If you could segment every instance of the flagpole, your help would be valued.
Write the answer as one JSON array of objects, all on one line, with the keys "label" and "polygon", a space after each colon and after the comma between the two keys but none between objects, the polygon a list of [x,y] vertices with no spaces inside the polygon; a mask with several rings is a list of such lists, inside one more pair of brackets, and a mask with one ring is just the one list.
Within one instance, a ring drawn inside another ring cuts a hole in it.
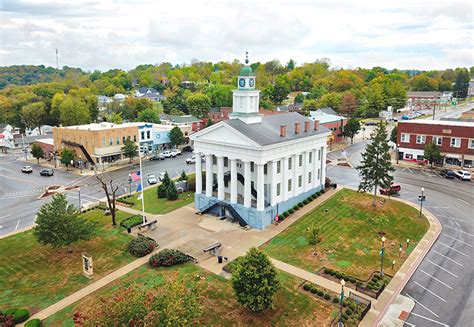
[{"label": "flagpole", "polygon": [[[139,159],[140,177],[141,193],[142,211],[142,219],[143,219],[142,223],[145,224],[146,222],[145,212],[144,207],[145,209],[144,198],[143,180],[144,176],[142,170],[142,161],[141,159],[140,144],[138,148],[139,150]],[[139,136],[140,138],[140,135]]]}]

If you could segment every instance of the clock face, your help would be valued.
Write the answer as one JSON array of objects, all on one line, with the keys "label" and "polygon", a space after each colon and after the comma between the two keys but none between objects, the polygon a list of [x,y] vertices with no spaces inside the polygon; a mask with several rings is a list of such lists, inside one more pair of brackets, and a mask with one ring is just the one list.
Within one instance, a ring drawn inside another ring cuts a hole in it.
[{"label": "clock face", "polygon": [[254,87],[255,83],[255,80],[254,79],[250,79],[249,81],[249,85],[250,87]]},{"label": "clock face", "polygon": [[245,85],[245,79],[241,78],[240,80],[239,78],[239,85],[240,87],[244,87]]}]

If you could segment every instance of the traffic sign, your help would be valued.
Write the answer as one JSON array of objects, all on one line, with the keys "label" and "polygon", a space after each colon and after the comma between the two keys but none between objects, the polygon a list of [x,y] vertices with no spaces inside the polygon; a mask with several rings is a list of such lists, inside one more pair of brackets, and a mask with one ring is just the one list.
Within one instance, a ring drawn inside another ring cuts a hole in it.
[{"label": "traffic sign", "polygon": [[425,201],[426,197],[426,196],[423,195],[421,196],[422,195],[418,196],[418,201],[422,201],[421,202]]}]

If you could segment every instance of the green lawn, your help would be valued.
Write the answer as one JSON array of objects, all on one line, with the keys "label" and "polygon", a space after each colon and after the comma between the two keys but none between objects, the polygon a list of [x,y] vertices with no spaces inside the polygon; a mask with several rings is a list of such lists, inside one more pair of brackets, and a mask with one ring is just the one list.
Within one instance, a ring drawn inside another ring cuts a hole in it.
[{"label": "green lawn", "polygon": [[[157,198],[157,187],[153,187],[145,190],[144,193],[145,211],[152,214],[165,214],[184,206],[194,202],[194,192],[186,192],[179,194],[178,199],[174,201],[170,201],[165,198]],[[141,200],[137,200],[138,194],[136,194],[131,197],[127,199],[135,203],[131,208],[138,210],[142,210],[142,204]]]},{"label": "green lawn", "polygon": [[[336,309],[333,305],[310,296],[299,289],[300,280],[283,272],[279,272],[279,278],[282,284],[282,288],[276,295],[274,309],[260,314],[253,314],[242,308],[235,299],[230,282],[222,277],[208,272],[193,264],[185,264],[180,266],[168,268],[152,269],[147,266],[143,266],[87,297],[81,301],[70,306],[45,320],[45,326],[74,326],[72,315],[77,312],[87,316],[91,309],[100,297],[109,296],[120,286],[127,286],[133,283],[137,283],[146,288],[154,288],[159,287],[167,280],[178,278],[185,283],[192,281],[198,282],[203,290],[202,306],[203,310],[201,317],[195,323],[201,325],[235,326],[236,324],[244,326],[256,326],[271,325],[278,326],[327,325]],[[204,281],[196,276],[205,277]]]},{"label": "green lawn", "polygon": [[[417,209],[397,201],[387,200],[384,205],[378,204],[376,209],[371,208],[372,195],[343,189],[321,205],[303,217],[263,246],[263,251],[270,256],[293,265],[315,272],[322,267],[332,268],[362,279],[368,279],[372,271],[380,270],[380,264],[381,232],[386,233],[384,265],[387,274],[393,275],[406,258],[405,252],[406,238],[410,239],[410,252],[430,227],[426,218],[419,219]],[[314,246],[308,244],[306,228],[314,224],[320,229],[321,242]],[[399,243],[403,244],[404,249],[402,257],[398,257]],[[392,260],[396,261],[395,270],[390,269]]]},{"label": "green lawn", "polygon": [[[89,279],[82,275],[82,264],[81,253],[86,252],[92,255],[94,266],[94,281],[134,260],[125,248],[130,238],[121,227],[112,228],[110,216],[104,216],[101,210],[93,210],[83,214],[84,216],[99,223],[96,237],[91,240],[78,243],[73,246],[73,253],[69,255],[65,249],[55,250],[48,246],[43,246],[38,243],[30,231],[14,235],[0,240],[0,304],[0,309],[11,307],[26,307],[32,312],[36,312],[60,300],[90,283]],[[130,216],[129,214],[122,212],[117,212],[117,222]]]}]

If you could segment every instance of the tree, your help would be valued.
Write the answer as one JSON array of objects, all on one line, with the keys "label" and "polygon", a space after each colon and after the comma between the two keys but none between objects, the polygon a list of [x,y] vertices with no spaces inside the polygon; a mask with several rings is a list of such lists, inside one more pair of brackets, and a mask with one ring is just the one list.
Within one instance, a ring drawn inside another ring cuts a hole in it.
[{"label": "tree", "polygon": [[123,120],[121,112],[115,113],[117,112],[113,112],[113,113],[105,115],[105,120],[108,122],[116,124],[122,124],[123,122]]},{"label": "tree", "polygon": [[119,185],[114,184],[114,179],[112,174],[106,175],[108,174],[97,174],[96,170],[94,170],[95,176],[99,183],[101,188],[105,193],[107,201],[107,206],[110,212],[112,220],[112,225],[116,227],[116,194],[119,189]]},{"label": "tree", "polygon": [[281,104],[283,100],[285,100],[290,92],[291,91],[290,86],[287,80],[282,75],[277,77],[273,86],[273,89],[270,96],[273,102],[276,103]]},{"label": "tree", "polygon": [[75,159],[75,153],[71,150],[67,148],[64,148],[61,152],[60,162],[65,165],[66,165],[67,170],[72,161]]},{"label": "tree", "polygon": [[365,100],[366,100],[363,106],[364,114],[365,112],[365,117],[378,117],[380,111],[385,109],[385,102],[383,93],[383,89],[382,85],[378,84],[372,84],[366,91]]},{"label": "tree", "polygon": [[461,68],[463,69],[456,69],[456,75],[455,82],[453,86],[453,90],[454,94],[455,97],[463,99],[467,97],[468,90],[470,78],[469,77],[469,73],[467,69],[465,68]]},{"label": "tree", "polygon": [[178,199],[178,192],[175,183],[171,181],[166,189],[166,197],[169,201],[173,201],[177,199]]},{"label": "tree", "polygon": [[68,95],[64,99],[59,106],[60,116],[60,123],[65,126],[87,124],[90,122],[90,115],[88,106],[81,99]]},{"label": "tree", "polygon": [[294,101],[294,103],[303,103],[303,102],[305,98],[306,97],[302,94],[304,93],[298,93],[295,98]]},{"label": "tree", "polygon": [[188,179],[188,177],[184,170],[183,170],[180,176],[179,180],[182,181],[187,181]]},{"label": "tree", "polygon": [[37,127],[40,129],[41,122],[45,118],[46,114],[45,105],[43,102],[33,102],[35,103],[28,104],[21,109],[21,117],[23,122],[27,128],[33,129]]},{"label": "tree", "polygon": [[208,86],[205,92],[211,101],[211,106],[216,107],[232,107],[232,100],[233,96],[232,93],[233,87],[230,85],[213,84]]},{"label": "tree", "polygon": [[71,204],[67,200],[64,194],[58,193],[53,196],[52,201],[43,205],[38,212],[36,220],[36,225],[33,231],[34,235],[40,244],[45,245],[49,245],[55,248],[69,246],[69,252],[72,252],[72,244],[82,240],[89,240],[93,236],[96,225],[96,222],[90,221],[80,216],[79,211]]},{"label": "tree", "polygon": [[151,123],[160,124],[161,123],[158,110],[154,108],[147,108],[143,110],[139,112],[138,111],[137,121],[142,122],[147,122]]},{"label": "tree", "polygon": [[415,91],[437,91],[438,89],[438,83],[435,79],[430,77],[425,74],[421,74],[416,76],[413,78],[412,86],[412,90]]},{"label": "tree", "polygon": [[273,307],[273,299],[275,294],[280,288],[279,282],[277,278],[277,271],[266,255],[253,246],[242,259],[242,261],[237,266],[232,276],[232,285],[238,302],[245,307],[255,312],[260,312]]},{"label": "tree", "polygon": [[313,99],[305,99],[303,102],[303,104],[302,109],[307,112],[316,110],[319,108],[317,100]]},{"label": "tree", "polygon": [[343,115],[347,115],[351,117],[352,117],[354,113],[357,108],[357,100],[355,96],[350,92],[349,92],[344,95],[338,108],[338,113]]},{"label": "tree", "polygon": [[314,224],[307,228],[308,239],[308,243],[311,245],[316,245],[320,240],[319,233],[320,235],[320,229],[316,226]]},{"label": "tree", "polygon": [[394,143],[397,143],[397,126],[395,126],[392,130],[391,132],[390,141]]},{"label": "tree", "polygon": [[169,137],[172,145],[177,146],[184,143],[185,140],[184,135],[180,128],[176,126],[170,132],[170,133]]},{"label": "tree", "polygon": [[440,148],[438,147],[434,141],[431,141],[426,144],[424,148],[424,157],[430,164],[432,168],[434,163],[442,159],[442,156],[440,152]]},{"label": "tree", "polygon": [[211,118],[209,118],[206,123],[205,128],[212,126],[214,123]]},{"label": "tree", "polygon": [[340,105],[342,100],[342,93],[337,93],[333,92],[331,93],[327,93],[321,96],[321,97],[318,102],[318,104],[319,108],[328,107],[335,108],[333,109],[339,108]]},{"label": "tree", "polygon": [[158,186],[157,191],[157,197],[160,198],[166,198],[167,196],[167,190],[170,184],[172,183],[167,172],[168,171],[166,171],[163,177],[162,183]]},{"label": "tree", "polygon": [[287,69],[291,71],[292,70],[295,68],[296,64],[296,62],[292,59],[291,58],[287,64]]},{"label": "tree", "polygon": [[195,93],[191,95],[190,95],[187,100],[189,111],[190,113],[198,118],[200,118],[205,117],[208,113],[211,107],[211,101],[209,97],[205,94],[201,93]]},{"label": "tree", "polygon": [[344,128],[344,135],[345,137],[349,137],[351,140],[351,144],[353,144],[353,140],[354,136],[358,133],[361,127],[360,124],[359,120],[358,120],[355,118],[350,118]]},{"label": "tree", "polygon": [[125,157],[129,158],[129,163],[131,163],[134,157],[137,156],[138,151],[138,147],[135,142],[134,142],[129,139],[128,138],[125,142],[124,146],[121,149]]},{"label": "tree", "polygon": [[34,142],[31,148],[31,153],[33,157],[37,159],[38,165],[39,163],[39,159],[42,158],[43,158],[44,154],[42,147],[41,147],[35,143]]},{"label": "tree", "polygon": [[371,142],[367,145],[366,150],[362,155],[361,165],[356,168],[361,176],[361,181],[359,185],[359,190],[363,190],[368,192],[373,190],[373,206],[376,207],[376,196],[378,187],[387,188],[392,184],[393,178],[390,173],[394,171],[391,162],[391,158],[389,152],[389,148],[385,123],[381,121],[373,132],[370,137]]}]

